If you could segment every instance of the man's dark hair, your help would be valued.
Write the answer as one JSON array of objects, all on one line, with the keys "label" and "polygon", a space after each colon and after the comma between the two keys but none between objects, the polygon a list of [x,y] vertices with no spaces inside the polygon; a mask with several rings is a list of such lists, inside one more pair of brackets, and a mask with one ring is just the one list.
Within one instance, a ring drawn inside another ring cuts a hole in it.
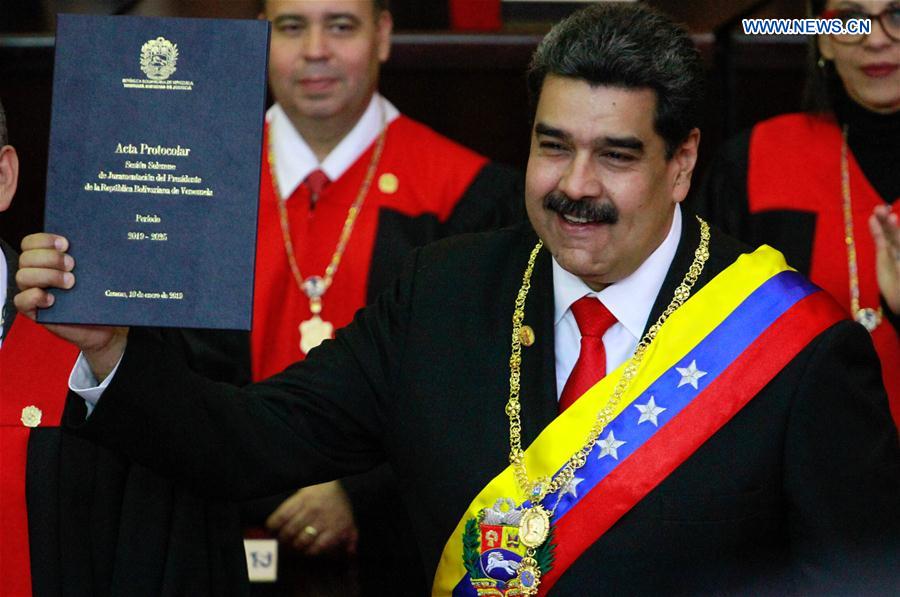
[{"label": "man's dark hair", "polygon": [[[376,17],[382,11],[389,10],[389,0],[372,0],[375,11]],[[259,0],[259,12],[265,12],[266,4],[266,0]]]},{"label": "man's dark hair", "polygon": [[671,158],[693,128],[698,126],[704,74],[699,54],[687,32],[661,13],[640,4],[603,3],[580,10],[559,23],[545,37],[534,54],[528,72],[528,85],[531,101],[536,107],[544,80],[549,75],[581,79],[592,85],[605,85],[629,88],[651,88],[656,92],[657,102],[654,129],[665,140],[667,160]]},{"label": "man's dark hair", "polygon": [[2,103],[0,101],[0,148],[8,144],[8,136],[5,113]]}]

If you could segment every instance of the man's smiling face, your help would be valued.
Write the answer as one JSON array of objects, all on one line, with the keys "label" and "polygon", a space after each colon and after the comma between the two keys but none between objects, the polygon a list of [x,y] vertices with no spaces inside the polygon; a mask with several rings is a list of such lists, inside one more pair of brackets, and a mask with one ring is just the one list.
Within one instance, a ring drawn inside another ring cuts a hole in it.
[{"label": "man's smiling face", "polygon": [[543,83],[536,112],[526,179],[526,207],[533,227],[562,267],[597,290],[627,277],[663,242],[670,228],[675,207],[686,195],[699,141],[699,131],[693,131],[670,159],[666,159],[665,140],[655,131],[656,93],[648,88],[634,89],[601,85],[593,86],[581,79],[549,75]]}]

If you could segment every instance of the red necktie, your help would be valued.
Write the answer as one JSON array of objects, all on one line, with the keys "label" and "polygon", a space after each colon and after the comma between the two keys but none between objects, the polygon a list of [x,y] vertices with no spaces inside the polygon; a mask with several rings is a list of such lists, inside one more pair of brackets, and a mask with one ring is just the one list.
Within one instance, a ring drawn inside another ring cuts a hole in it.
[{"label": "red necktie", "polygon": [[330,181],[327,175],[321,169],[316,169],[308,175],[304,181],[304,184],[310,189],[310,201],[311,205],[314,205],[323,189],[328,185]]},{"label": "red necktie", "polygon": [[559,403],[560,413],[570,406],[582,395],[606,375],[606,353],[602,338],[603,334],[618,320],[596,297],[586,296],[572,304],[571,308],[581,334],[580,354],[562,392]]}]

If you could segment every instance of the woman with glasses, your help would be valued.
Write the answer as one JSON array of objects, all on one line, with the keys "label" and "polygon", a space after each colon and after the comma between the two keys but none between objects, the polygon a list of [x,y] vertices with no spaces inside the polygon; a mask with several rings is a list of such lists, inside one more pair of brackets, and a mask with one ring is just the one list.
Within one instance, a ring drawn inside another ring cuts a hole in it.
[{"label": "woman with glasses", "polygon": [[893,418],[900,426],[900,229],[898,225],[900,201],[900,0],[847,1],[812,1],[812,16],[842,21],[846,31],[855,30],[855,19],[869,19],[869,33],[822,35],[812,41],[805,113],[783,115],[760,123],[728,142],[714,161],[697,198],[697,210],[722,228],[753,246],[766,243],[783,251],[789,263],[833,295],[870,332],[881,361]]}]

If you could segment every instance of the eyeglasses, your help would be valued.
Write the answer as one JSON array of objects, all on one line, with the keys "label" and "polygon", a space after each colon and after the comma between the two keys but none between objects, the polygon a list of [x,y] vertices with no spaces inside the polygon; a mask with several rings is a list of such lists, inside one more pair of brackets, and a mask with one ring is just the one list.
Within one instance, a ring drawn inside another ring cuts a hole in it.
[{"label": "eyeglasses", "polygon": [[[820,16],[825,19],[839,19],[842,23],[846,32],[848,28],[848,22],[852,20],[874,20],[879,22],[887,37],[894,41],[900,41],[900,6],[893,5],[876,14],[871,14],[857,9],[834,9],[824,11]],[[867,33],[842,33],[838,34],[831,34],[832,39],[838,43],[847,44],[857,44],[867,37]]]}]

